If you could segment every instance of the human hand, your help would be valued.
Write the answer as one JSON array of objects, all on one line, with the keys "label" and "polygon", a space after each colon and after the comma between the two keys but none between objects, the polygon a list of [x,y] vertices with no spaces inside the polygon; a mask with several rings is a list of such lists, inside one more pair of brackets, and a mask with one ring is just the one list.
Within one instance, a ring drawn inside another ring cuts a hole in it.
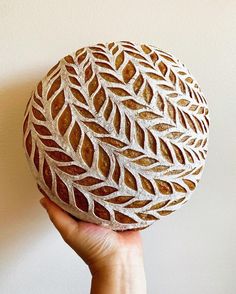
[{"label": "human hand", "polygon": [[46,209],[50,219],[64,240],[84,261],[88,266],[93,277],[92,282],[91,293],[95,294],[104,293],[102,294],[110,293],[114,294],[119,293],[133,293],[137,294],[139,293],[146,294],[146,285],[143,261],[143,256],[141,236],[139,231],[130,231],[116,232],[110,229],[97,225],[78,220],[76,220],[47,197],[43,197],[40,201],[41,205]]}]

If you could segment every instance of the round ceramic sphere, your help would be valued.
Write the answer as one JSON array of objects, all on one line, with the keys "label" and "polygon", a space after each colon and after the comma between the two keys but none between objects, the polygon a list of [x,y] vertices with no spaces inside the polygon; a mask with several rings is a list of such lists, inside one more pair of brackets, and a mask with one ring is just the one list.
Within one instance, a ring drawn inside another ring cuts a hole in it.
[{"label": "round ceramic sphere", "polygon": [[39,190],[66,211],[79,219],[109,227],[115,230],[143,229],[179,208],[187,201],[199,182],[207,154],[207,141],[209,124],[207,103],[197,82],[184,65],[172,55],[151,45],[139,44],[126,41],[102,43],[82,48],[60,60],[38,84],[31,96],[26,108],[23,127],[25,152],[32,171],[36,179]]}]

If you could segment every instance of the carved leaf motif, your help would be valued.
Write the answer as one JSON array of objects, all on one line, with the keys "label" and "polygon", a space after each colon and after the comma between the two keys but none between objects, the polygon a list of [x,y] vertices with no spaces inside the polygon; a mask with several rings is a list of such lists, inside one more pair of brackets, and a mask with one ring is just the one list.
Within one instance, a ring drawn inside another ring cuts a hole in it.
[{"label": "carved leaf motif", "polygon": [[167,137],[167,138],[174,139],[180,138],[183,134],[182,132],[172,132],[168,134]]},{"label": "carved leaf motif", "polygon": [[163,77],[157,74],[149,72],[150,73],[147,73],[148,76],[153,79],[161,81],[165,80]]},{"label": "carved leaf motif", "polygon": [[140,208],[145,206],[151,202],[151,200],[137,200],[125,206],[125,208]]},{"label": "carved leaf motif", "polygon": [[165,76],[167,72],[168,69],[164,62],[161,61],[158,65],[158,67],[163,75]]},{"label": "carved leaf motif", "polygon": [[89,137],[85,134],[84,137],[81,149],[81,154],[84,161],[89,167],[91,167],[93,162],[94,152],[94,148],[92,143]]},{"label": "carved leaf motif", "polygon": [[186,94],[186,89],[185,85],[181,79],[179,79],[179,87],[183,94]]},{"label": "carved leaf motif", "polygon": [[110,159],[108,155],[105,151],[100,145],[99,147],[99,154],[98,165],[99,169],[103,175],[103,176],[107,177],[110,171]]},{"label": "carved leaf motif", "polygon": [[171,186],[168,182],[156,179],[155,180],[155,181],[160,192],[161,193],[165,195],[168,195],[173,193],[173,190]]},{"label": "carved leaf motif", "polygon": [[76,188],[74,186],[74,195],[76,206],[80,209],[85,212],[89,212],[88,211],[89,206],[88,201],[84,194]]},{"label": "carved leaf motif", "polygon": [[74,105],[74,106],[79,113],[86,118],[94,118],[94,115],[88,110],[84,108],[77,105]]},{"label": "carved leaf motif", "polygon": [[115,61],[115,65],[117,71],[118,70],[124,61],[124,51],[123,51],[116,57]]},{"label": "carved leaf motif", "polygon": [[168,101],[167,102],[167,108],[169,117],[175,122],[176,122],[176,111],[173,105]]},{"label": "carved leaf motif", "polygon": [[97,59],[101,59],[102,60],[110,62],[109,61],[109,60],[107,56],[101,53],[93,53],[93,56]]},{"label": "carved leaf motif", "polygon": [[70,88],[71,91],[74,97],[80,102],[87,105],[87,103],[85,97],[83,95],[78,89],[74,88]]},{"label": "carved leaf motif", "polygon": [[129,100],[123,100],[122,103],[128,108],[133,109],[131,110],[136,110],[144,108],[144,105],[141,104],[137,102],[132,99],[127,99]]},{"label": "carved leaf motif", "polygon": [[83,123],[93,131],[96,133],[101,134],[108,134],[108,131],[102,127],[102,126],[95,122],[90,121],[92,122],[87,121],[87,122],[84,121]]},{"label": "carved leaf motif", "polygon": [[194,190],[196,186],[194,182],[190,180],[186,179],[183,179],[184,183],[187,185],[190,190]]},{"label": "carved leaf motif", "polygon": [[146,60],[143,56],[137,53],[135,53],[131,51],[125,50],[126,53],[136,58],[137,59]]},{"label": "carved leaf motif", "polygon": [[194,159],[192,155],[189,151],[184,148],[184,151],[186,155],[189,162],[193,163],[194,161]]},{"label": "carved leaf motif", "polygon": [[155,191],[153,186],[151,182],[151,181],[144,177],[145,176],[140,175],[142,186],[144,189],[145,190],[149,193],[155,195]]},{"label": "carved leaf motif", "polygon": [[43,176],[45,183],[48,187],[50,190],[52,186],[52,175],[51,170],[46,159],[44,159],[43,168]]},{"label": "carved leaf motif", "polygon": [[144,112],[140,112],[138,115],[138,118],[148,120],[159,118],[162,116],[158,115],[157,114],[150,111],[142,111]]},{"label": "carved leaf motif", "polygon": [[54,147],[60,149],[62,149],[55,141],[51,139],[39,138],[44,145],[48,147]]},{"label": "carved leaf motif", "polygon": [[125,89],[116,87],[108,87],[109,90],[115,94],[119,96],[131,96]]},{"label": "carved leaf motif", "polygon": [[72,56],[70,55],[68,55],[64,58],[67,63],[69,63],[73,64],[74,62],[74,60]]},{"label": "carved leaf motif", "polygon": [[121,116],[118,106],[116,106],[116,110],[115,115],[113,121],[114,127],[117,133],[119,134],[120,130],[121,122]]},{"label": "carved leaf motif", "polygon": [[122,83],[120,80],[113,75],[112,74],[100,72],[100,74],[102,77],[104,79],[109,82],[118,83]]},{"label": "carved leaf motif", "polygon": [[172,183],[174,188],[177,192],[186,193],[187,191],[184,187],[177,183],[173,182]]},{"label": "carved leaf motif", "polygon": [[144,53],[148,54],[152,52],[152,51],[147,45],[143,44],[142,43],[141,47],[144,52]]},{"label": "carved leaf motif", "polygon": [[137,214],[142,220],[149,221],[153,221],[159,219],[153,215],[144,213],[137,213]]},{"label": "carved leaf motif", "polygon": [[151,210],[157,210],[164,207],[165,206],[171,201],[168,200],[166,201],[162,201],[156,204],[155,204],[150,208],[148,209]]},{"label": "carved leaf motif", "polygon": [[[33,98],[36,103],[42,108],[43,108],[43,104],[40,98],[39,100],[34,94],[34,97]],[[26,109],[27,111],[27,108]]]},{"label": "carved leaf motif", "polygon": [[106,95],[103,87],[101,87],[94,97],[93,101],[94,105],[95,108],[98,113],[104,103],[106,99]]},{"label": "carved leaf motif", "polygon": [[99,218],[107,220],[110,220],[110,214],[108,210],[102,205],[96,201],[94,201],[94,210],[95,216],[96,214]]},{"label": "carved leaf motif", "polygon": [[103,68],[110,69],[110,70],[114,70],[112,67],[112,66],[105,62],[102,62],[96,61],[95,64]]},{"label": "carved leaf motif", "polygon": [[47,95],[47,100],[49,100],[56,91],[60,88],[61,84],[61,78],[60,76],[56,79],[55,79],[50,88]]},{"label": "carved leaf motif", "polygon": [[152,127],[152,129],[154,129],[160,131],[160,132],[165,131],[173,127],[173,126],[168,124],[162,123],[158,124],[157,124]]},{"label": "carved leaf motif", "polygon": [[144,81],[143,77],[140,73],[139,75],[136,79],[133,84],[133,89],[136,95],[138,93],[142,86]]},{"label": "carved leaf motif", "polygon": [[131,61],[129,61],[125,66],[122,71],[122,74],[124,82],[127,83],[131,80],[134,75],[135,75],[136,71],[135,67]]},{"label": "carved leaf motif", "polygon": [[175,84],[176,86],[176,76],[172,70],[171,69],[169,75],[170,80],[174,86]]},{"label": "carved leaf motif", "polygon": [[197,130],[195,125],[189,114],[188,114],[184,112],[183,111],[184,117],[185,117],[187,122],[188,122],[188,124],[193,131],[197,133]]},{"label": "carved leaf motif", "polygon": [[185,99],[181,99],[176,103],[179,105],[184,107],[189,105],[191,103],[187,100]]},{"label": "carved leaf motif", "polygon": [[89,191],[95,195],[100,196],[105,196],[113,193],[117,191],[117,189],[113,187],[109,186],[105,186]]},{"label": "carved leaf motif", "polygon": [[173,87],[163,84],[159,84],[158,86],[163,89],[167,91],[172,91],[175,89]]},{"label": "carved leaf motif", "polygon": [[32,139],[31,132],[29,132],[28,136],[26,138],[25,144],[27,152],[29,156],[31,155],[32,147]]},{"label": "carved leaf motif", "polygon": [[148,166],[153,164],[157,162],[157,160],[149,157],[145,157],[138,159],[134,161],[134,163],[144,166]]},{"label": "carved leaf motif", "polygon": [[115,204],[121,204],[125,203],[134,198],[134,196],[119,196],[105,200],[108,202]]},{"label": "carved leaf motif", "polygon": [[168,205],[168,207],[171,206],[173,206],[178,204],[184,201],[185,199],[185,197],[182,197],[182,198],[171,201]]},{"label": "carved leaf motif", "polygon": [[101,139],[101,141],[111,145],[118,148],[122,148],[122,147],[126,146],[126,144],[119,140],[111,138],[112,137],[104,137],[102,138],[103,137],[99,138],[100,141]]},{"label": "carved leaf motif", "polygon": [[116,211],[114,211],[116,221],[118,221],[120,223],[137,223],[137,221],[136,221],[130,217],[120,212]]},{"label": "carved leaf motif", "polygon": [[109,99],[109,100],[106,107],[104,111],[104,115],[103,113],[105,120],[108,120],[111,114],[113,107],[113,105],[111,99]]},{"label": "carved leaf motif", "polygon": [[90,96],[95,92],[98,87],[98,80],[96,74],[90,83],[89,83],[88,87],[88,91]]},{"label": "carved leaf motif", "polygon": [[91,76],[92,78],[93,72],[91,64],[85,69],[85,84],[89,79],[90,81]]},{"label": "carved leaf motif", "polygon": [[75,180],[74,182],[81,185],[87,186],[91,186],[102,182],[102,180],[89,176],[79,180]]},{"label": "carved leaf motif", "polygon": [[56,161],[63,162],[67,162],[72,161],[72,158],[63,152],[61,151],[46,151],[46,152],[50,157]]},{"label": "carved leaf motif", "polygon": [[77,73],[74,67],[72,66],[66,66],[68,65],[65,66],[67,71],[68,71],[69,74],[76,75]]},{"label": "carved leaf motif", "polygon": [[46,121],[46,119],[44,115],[41,113],[43,112],[41,112],[33,106],[32,107],[32,111],[34,116],[37,120]]},{"label": "carved leaf motif", "polygon": [[120,176],[120,166],[116,157],[115,161],[115,165],[114,170],[112,175],[112,179],[118,184],[119,184]]},{"label": "carved leaf motif", "polygon": [[60,116],[58,122],[58,128],[61,135],[63,136],[67,130],[71,123],[72,119],[71,110],[69,105],[68,104]]},{"label": "carved leaf motif", "polygon": [[124,168],[124,180],[126,185],[130,188],[137,191],[137,183],[135,177],[133,175],[128,169]]},{"label": "carved leaf motif", "polygon": [[69,194],[68,189],[66,185],[56,173],[56,180],[57,184],[56,189],[57,189],[57,193],[60,199],[66,203],[69,203]]},{"label": "carved leaf motif", "polygon": [[138,63],[144,67],[149,68],[147,69],[152,69],[153,71],[154,67],[149,63],[145,62],[140,62]]},{"label": "carved leaf motif", "polygon": [[131,124],[129,119],[127,115],[125,115],[125,134],[128,140],[130,141],[131,137]]},{"label": "carved leaf motif", "polygon": [[39,171],[39,163],[40,165],[39,160],[39,151],[37,145],[35,145],[35,149],[33,161],[34,161],[34,164],[37,170]]},{"label": "carved leaf motif", "polygon": [[64,91],[63,89],[54,99],[52,102],[51,107],[51,114],[53,119],[55,119],[55,118],[62,108],[65,102],[65,98]]},{"label": "carved leaf motif", "polygon": [[76,165],[70,165],[66,166],[58,166],[59,169],[64,172],[71,175],[78,175],[82,174],[86,172],[86,170]]},{"label": "carved leaf motif", "polygon": [[148,130],[148,141],[149,147],[152,151],[155,155],[157,152],[157,145],[156,140],[153,134]]},{"label": "carved leaf motif", "polygon": [[179,147],[173,144],[172,145],[176,155],[177,160],[182,164],[185,164],[185,159],[183,153]]},{"label": "carved leaf motif", "polygon": [[143,96],[145,100],[148,104],[151,102],[153,95],[153,91],[149,83],[147,81],[143,92]]},{"label": "carved leaf motif", "polygon": [[48,128],[43,125],[40,125],[33,123],[33,125],[36,131],[37,132],[41,135],[46,136],[50,136],[51,134],[51,133]]},{"label": "carved leaf motif", "polygon": [[37,92],[40,97],[42,97],[42,81],[40,81],[37,86]]},{"label": "carved leaf motif", "polygon": [[139,145],[143,148],[144,148],[145,136],[144,130],[140,127],[140,126],[136,121],[135,125],[136,129],[136,138]]},{"label": "carved leaf motif", "polygon": [[76,55],[78,56],[77,60],[78,64],[81,64],[85,59],[87,55],[87,52],[85,52],[82,54]]},{"label": "carved leaf motif", "polygon": [[168,162],[173,163],[173,159],[171,153],[171,152],[168,146],[165,142],[164,140],[159,138],[160,144],[160,146],[161,152],[163,156]]},{"label": "carved leaf motif", "polygon": [[174,211],[170,210],[161,210],[157,212],[162,216],[165,216],[170,214]]},{"label": "carved leaf motif", "polygon": [[159,94],[158,93],[157,100],[157,106],[162,113],[164,111],[164,107],[165,107],[164,101],[161,95]]},{"label": "carved leaf motif", "polygon": [[144,154],[142,152],[131,149],[127,149],[123,151],[122,150],[121,154],[129,158],[136,158]]},{"label": "carved leaf motif", "polygon": [[72,147],[74,150],[75,151],[76,151],[80,141],[81,135],[81,130],[77,122],[75,122],[71,130],[69,137],[70,143]]}]

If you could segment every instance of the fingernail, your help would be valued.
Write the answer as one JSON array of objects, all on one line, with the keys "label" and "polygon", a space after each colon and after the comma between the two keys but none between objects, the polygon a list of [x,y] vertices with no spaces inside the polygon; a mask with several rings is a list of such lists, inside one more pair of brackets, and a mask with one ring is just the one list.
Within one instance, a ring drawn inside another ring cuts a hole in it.
[{"label": "fingernail", "polygon": [[42,207],[46,209],[46,206],[45,199],[43,198],[40,199],[40,205],[41,203]]}]

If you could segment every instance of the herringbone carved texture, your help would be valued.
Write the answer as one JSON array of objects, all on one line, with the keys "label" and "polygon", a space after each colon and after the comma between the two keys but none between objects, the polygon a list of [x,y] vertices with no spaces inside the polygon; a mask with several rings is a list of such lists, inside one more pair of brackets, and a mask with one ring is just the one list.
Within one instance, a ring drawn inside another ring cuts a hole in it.
[{"label": "herringbone carved texture", "polygon": [[137,44],[125,41],[94,45],[82,48],[60,60],[38,84],[27,105],[23,125],[25,151],[32,171],[36,177],[39,190],[69,213],[82,220],[110,227],[114,230],[143,229],[182,206],[187,200],[199,181],[203,168],[207,152],[207,139],[209,123],[207,103],[200,88],[192,75],[178,59],[154,46]]}]

